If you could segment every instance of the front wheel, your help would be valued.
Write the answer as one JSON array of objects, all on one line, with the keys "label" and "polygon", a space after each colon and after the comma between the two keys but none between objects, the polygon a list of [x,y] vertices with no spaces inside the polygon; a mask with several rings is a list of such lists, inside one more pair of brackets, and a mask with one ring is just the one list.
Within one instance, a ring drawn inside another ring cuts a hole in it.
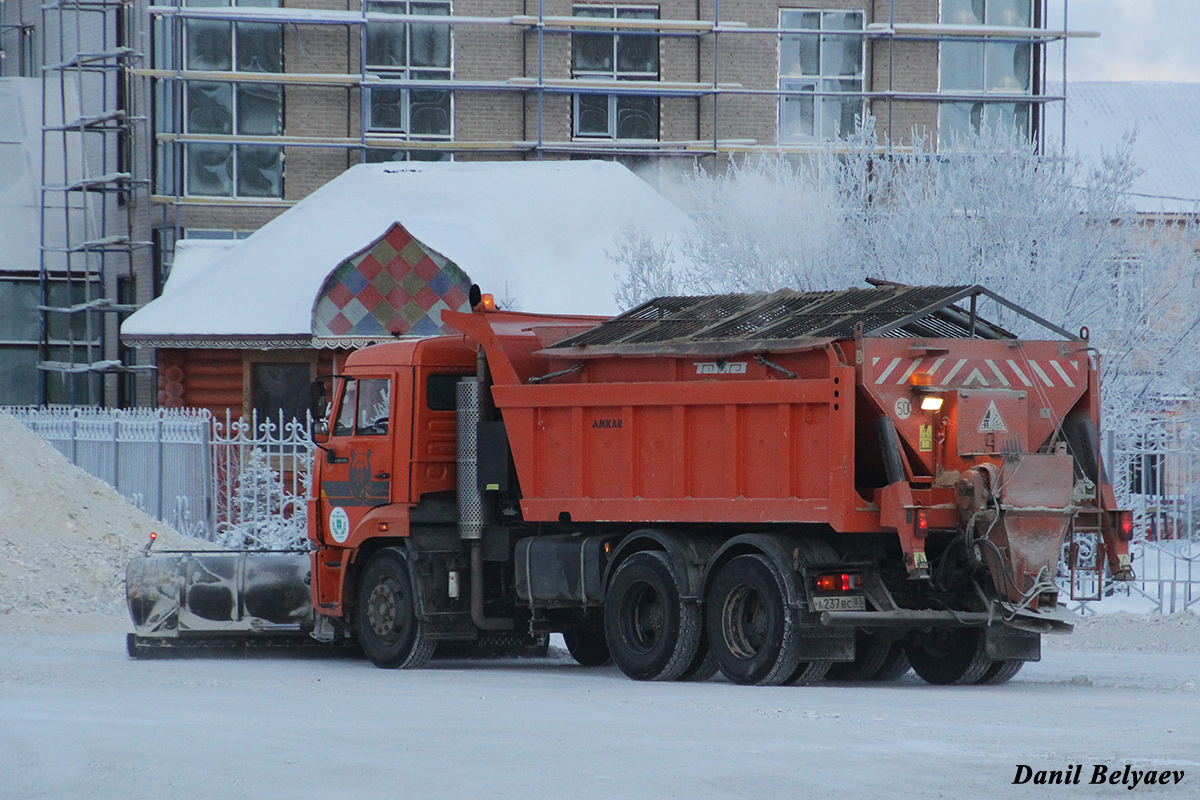
[{"label": "front wheel", "polygon": [[[713,581],[706,603],[706,634],[720,670],[733,683],[755,685],[779,685],[793,678],[815,680],[799,673],[800,652],[796,621],[792,609],[788,607],[784,581],[770,561],[762,555],[749,554],[736,557],[722,567]],[[828,664],[820,661],[822,673]]]},{"label": "front wheel", "polygon": [[693,666],[701,640],[701,614],[696,605],[683,602],[680,582],[665,554],[655,551],[634,553],[617,567],[607,591],[604,609],[605,637],[614,662],[625,675],[636,680],[676,680]]},{"label": "front wheel", "polygon": [[435,645],[426,634],[424,621],[418,618],[416,597],[406,558],[397,548],[386,548],[373,556],[362,575],[359,587],[356,620],[357,633],[364,651],[374,665],[381,668],[417,668],[427,663],[433,653]]},{"label": "front wheel", "polygon": [[603,666],[611,663],[612,659],[603,628],[602,620],[594,621],[589,620],[563,633],[564,641],[571,656],[582,666]]}]

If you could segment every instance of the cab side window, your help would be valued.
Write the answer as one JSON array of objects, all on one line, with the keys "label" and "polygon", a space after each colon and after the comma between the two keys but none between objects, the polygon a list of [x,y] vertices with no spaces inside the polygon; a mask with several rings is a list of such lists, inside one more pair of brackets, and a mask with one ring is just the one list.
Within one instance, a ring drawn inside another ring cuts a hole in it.
[{"label": "cab side window", "polygon": [[332,431],[332,436],[349,436],[353,431],[356,410],[357,386],[357,381],[353,379],[343,379],[342,384],[342,395],[339,405],[339,412]]},{"label": "cab side window", "polygon": [[390,379],[344,379],[342,395],[337,419],[333,425],[332,435],[337,436],[357,435],[362,436],[382,436],[388,434],[390,410]]},{"label": "cab side window", "polygon": [[388,425],[390,413],[390,381],[386,379],[363,379],[358,381],[358,410],[355,429],[356,435],[387,435]]}]

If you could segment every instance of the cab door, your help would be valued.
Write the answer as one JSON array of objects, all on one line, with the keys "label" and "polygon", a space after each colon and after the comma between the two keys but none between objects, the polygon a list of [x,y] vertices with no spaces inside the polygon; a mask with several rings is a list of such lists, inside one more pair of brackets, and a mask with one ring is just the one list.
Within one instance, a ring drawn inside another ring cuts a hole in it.
[{"label": "cab door", "polygon": [[355,533],[364,516],[373,508],[395,502],[407,502],[410,426],[399,410],[409,408],[412,379],[402,370],[400,375],[361,375],[342,379],[320,478],[319,504],[327,543],[353,547],[359,544],[362,536]]}]

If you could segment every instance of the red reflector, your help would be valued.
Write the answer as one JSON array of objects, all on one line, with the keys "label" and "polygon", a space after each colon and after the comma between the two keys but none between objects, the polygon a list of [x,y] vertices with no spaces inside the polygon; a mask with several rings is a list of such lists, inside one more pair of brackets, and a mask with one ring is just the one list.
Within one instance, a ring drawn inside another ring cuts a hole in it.
[{"label": "red reflector", "polygon": [[1120,538],[1125,541],[1132,540],[1133,522],[1133,515],[1131,511],[1120,512]]},{"label": "red reflector", "polygon": [[828,574],[823,575],[819,575],[816,580],[816,588],[820,591],[825,591],[829,592],[836,591],[838,587],[838,575]]}]

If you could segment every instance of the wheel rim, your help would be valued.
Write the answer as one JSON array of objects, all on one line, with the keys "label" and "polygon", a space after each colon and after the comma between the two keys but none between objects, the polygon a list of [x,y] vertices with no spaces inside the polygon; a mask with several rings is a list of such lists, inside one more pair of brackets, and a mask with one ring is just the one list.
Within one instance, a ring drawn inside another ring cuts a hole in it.
[{"label": "wheel rim", "polygon": [[648,583],[643,582],[632,586],[626,594],[622,603],[622,628],[623,638],[631,650],[639,654],[647,654],[661,641],[666,623],[666,611],[659,593]]},{"label": "wheel rim", "polygon": [[375,634],[384,639],[394,640],[404,627],[397,609],[402,605],[402,590],[393,580],[384,580],[374,587],[368,599],[367,608],[368,623]]},{"label": "wheel rim", "polygon": [[769,631],[769,613],[764,599],[759,592],[747,585],[741,585],[727,595],[722,610],[722,628],[726,645],[729,651],[738,658],[745,660],[751,659],[761,651],[768,637]]},{"label": "wheel rim", "polygon": [[934,658],[945,659],[953,657],[959,654],[962,648],[961,642],[956,636],[957,631],[953,629],[934,629],[927,634],[923,641],[922,646],[925,652]]}]

